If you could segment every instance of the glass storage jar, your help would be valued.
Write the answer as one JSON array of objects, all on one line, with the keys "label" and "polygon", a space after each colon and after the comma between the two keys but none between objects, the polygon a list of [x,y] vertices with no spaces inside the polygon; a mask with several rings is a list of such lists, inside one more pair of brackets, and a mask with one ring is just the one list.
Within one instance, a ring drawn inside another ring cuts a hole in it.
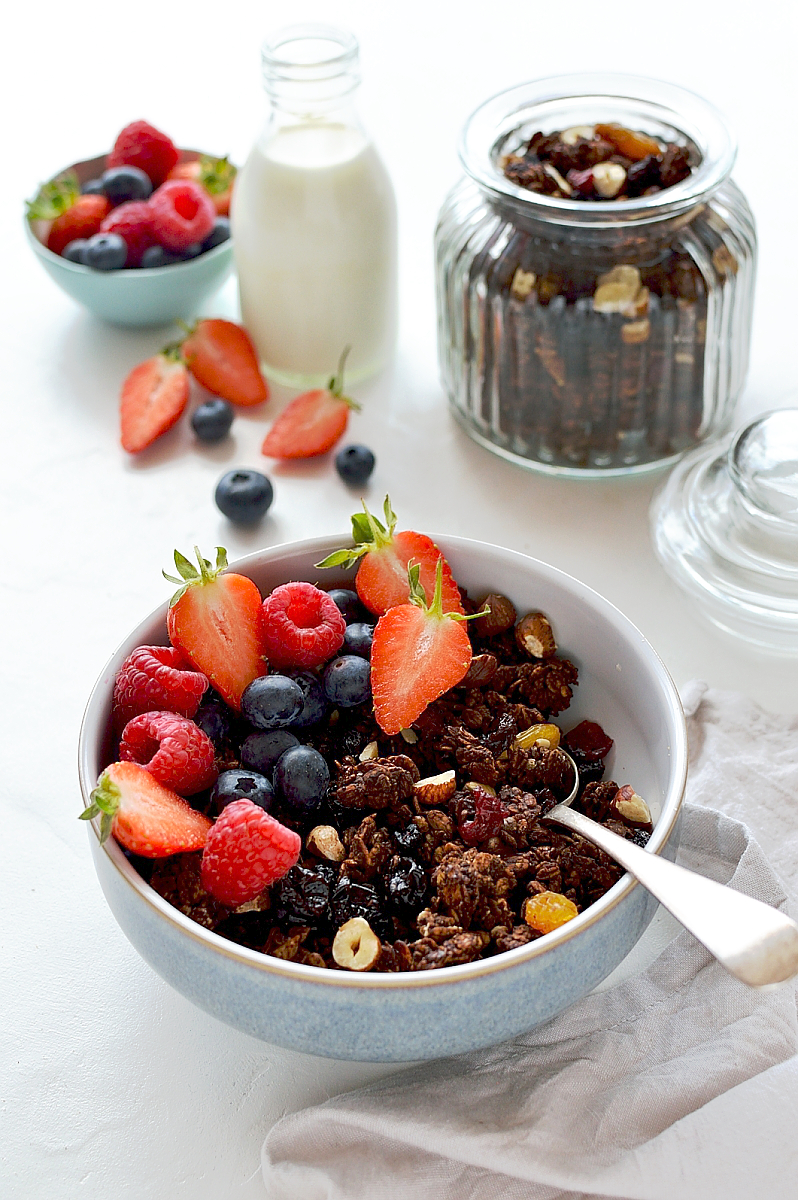
[{"label": "glass storage jar", "polygon": [[[435,233],[439,355],[442,379],[456,417],[477,442],[520,465],[557,474],[598,477],[659,468],[727,427],[747,371],[756,253],[754,221],[744,196],[729,177],[737,148],[720,114],[699,96],[663,82],[623,75],[583,74],[532,81],[499,94],[475,110],[464,130],[459,154],[467,175],[446,198]],[[616,200],[577,200],[527,191],[503,175],[502,159],[523,150],[536,130],[549,133],[600,123],[617,124],[687,148],[693,168],[687,179],[651,194]],[[611,283],[620,281],[624,304],[604,303]]]}]

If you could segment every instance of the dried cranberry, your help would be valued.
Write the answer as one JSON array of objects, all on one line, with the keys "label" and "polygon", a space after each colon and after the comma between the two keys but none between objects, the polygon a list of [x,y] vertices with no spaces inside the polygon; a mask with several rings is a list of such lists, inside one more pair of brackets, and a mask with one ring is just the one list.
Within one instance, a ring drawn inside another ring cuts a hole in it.
[{"label": "dried cranberry", "polygon": [[609,737],[598,723],[587,720],[581,722],[564,737],[564,747],[569,752],[580,751],[588,761],[594,761],[605,758],[613,744],[613,739]]},{"label": "dried cranberry", "polygon": [[387,877],[387,888],[390,899],[403,915],[414,914],[422,908],[427,894],[427,874],[423,867],[411,858],[399,857],[393,861]]},{"label": "dried cranberry", "polygon": [[508,814],[508,810],[499,799],[482,788],[477,787],[470,790],[475,810],[473,818],[469,820],[460,820],[458,830],[463,841],[469,845],[475,845],[497,834],[501,828],[504,819]]}]

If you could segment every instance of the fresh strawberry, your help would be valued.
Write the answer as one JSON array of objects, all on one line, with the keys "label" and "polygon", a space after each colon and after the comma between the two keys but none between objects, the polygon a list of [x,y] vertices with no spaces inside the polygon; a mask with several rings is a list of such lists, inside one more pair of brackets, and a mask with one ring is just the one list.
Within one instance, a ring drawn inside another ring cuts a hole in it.
[{"label": "fresh strawberry", "polygon": [[234,165],[230,163],[227,157],[218,158],[202,155],[198,159],[179,163],[170,171],[168,179],[190,179],[200,184],[210,196],[218,215],[229,215],[233,184],[237,171]]},{"label": "fresh strawberry", "polygon": [[461,613],[445,613],[442,604],[442,559],[438,559],[432,603],[428,605],[419,582],[419,568],[415,564],[407,570],[411,603],[394,606],[380,617],[375,628],[371,656],[371,679],[375,718],[386,734],[393,735],[412,724],[431,702],[459,683],[467,672],[472,659],[472,648]]},{"label": "fresh strawberry", "polygon": [[316,565],[320,568],[339,566],[349,567],[360,561],[355,581],[356,590],[363,604],[373,613],[382,614],[396,604],[407,604],[410,598],[408,579],[408,566],[412,561],[420,566],[420,584],[426,596],[431,597],[434,593],[437,564],[442,563],[442,599],[444,612],[464,613],[460,593],[447,562],[432,540],[426,535],[411,531],[395,532],[396,518],[387,495],[384,504],[385,525],[372,515],[363,502],[364,513],[353,514],[352,521],[354,547],[335,552]]},{"label": "fresh strawberry", "polygon": [[131,123],[120,132],[106,163],[107,168],[125,165],[135,166],[144,171],[149,177],[156,188],[161,184],[178,161],[179,152],[169,137],[142,120]]},{"label": "fresh strawberry", "polygon": [[167,617],[167,628],[171,642],[206,676],[228,704],[239,711],[243,690],[257,677],[266,673],[265,646],[261,616],[261,595],[255,583],[246,577],[227,571],[227,557],[224,549],[218,546],[215,569],[195,548],[199,570],[176,550],[174,559],[179,578],[164,573],[165,579],[181,585],[170,604]]},{"label": "fresh strawberry", "polygon": [[194,717],[209,682],[204,674],[188,669],[181,653],[172,647],[156,646],[139,646],[126,658],[116,676],[113,695],[113,717],[115,728],[120,731],[130,719],[142,713],[164,710],[187,717]]},{"label": "fresh strawberry", "polygon": [[127,201],[113,209],[102,221],[101,233],[115,233],[122,237],[128,247],[128,251],[125,268],[139,267],[144,250],[157,243],[153,227],[151,210],[148,201]]},{"label": "fresh strawberry", "polygon": [[327,662],[342,646],[346,629],[346,622],[331,596],[309,583],[296,581],[277,586],[263,603],[262,612],[267,659],[273,667],[315,667]]},{"label": "fresh strawberry", "polygon": [[91,803],[80,816],[85,820],[101,815],[101,842],[105,842],[110,834],[125,848],[143,857],[156,858],[203,849],[212,823],[208,818],[195,810],[181,797],[161,784],[141,765],[131,762],[117,762],[106,767],[91,795]]},{"label": "fresh strawberry", "polygon": [[160,186],[147,201],[154,238],[161,245],[172,252],[181,253],[193,245],[203,242],[212,230],[217,215],[210,197],[201,185],[191,180],[170,180]]},{"label": "fresh strawberry", "polygon": [[253,899],[266,887],[286,874],[298,861],[302,845],[299,835],[279,822],[251,800],[239,799],[227,805],[209,833],[202,859],[201,880],[206,890],[225,905],[236,907]]},{"label": "fresh strawberry", "polygon": [[120,409],[121,443],[126,452],[137,453],[144,449],[175,424],[186,407],[189,394],[188,373],[184,364],[165,351],[136,366],[126,378],[122,387]]},{"label": "fresh strawberry", "polygon": [[167,711],[156,711],[141,714],[131,719],[123,730],[119,750],[119,758],[123,761],[137,762],[148,770],[158,782],[183,796],[192,795],[210,786],[217,778],[214,747],[208,736],[192,720]]},{"label": "fresh strawberry", "polygon": [[359,411],[360,406],[343,394],[343,370],[348,347],[342,355],[337,374],[331,377],[327,388],[308,391],[294,398],[275,421],[262,444],[262,454],[281,459],[307,458],[325,453],[335,444],[347,428],[350,408]]},{"label": "fresh strawberry", "polygon": [[182,346],[183,357],[192,374],[206,389],[236,405],[251,406],[265,401],[268,396],[268,387],[261,373],[256,352],[249,335],[243,327],[223,319],[206,319],[198,321],[190,331]]},{"label": "fresh strawberry", "polygon": [[71,241],[79,238],[88,239],[101,231],[104,220],[111,211],[110,201],[104,196],[94,195],[86,195],[79,197],[71,208],[54,220],[47,238],[47,248],[56,254],[61,255],[64,249]]}]

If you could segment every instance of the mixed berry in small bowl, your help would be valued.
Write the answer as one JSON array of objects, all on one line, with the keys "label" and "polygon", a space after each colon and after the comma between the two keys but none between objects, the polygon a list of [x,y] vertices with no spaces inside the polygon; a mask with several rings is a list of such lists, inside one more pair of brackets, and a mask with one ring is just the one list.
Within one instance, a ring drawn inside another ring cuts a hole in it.
[{"label": "mixed berry in small bowl", "polygon": [[236,170],[227,160],[177,148],[167,136],[145,122],[137,120],[121,132],[110,154],[78,162],[43,185],[34,199],[28,202],[25,226],[30,243],[45,269],[64,291],[102,318],[122,325],[154,325],[189,316],[224,280],[233,266],[228,209]]}]

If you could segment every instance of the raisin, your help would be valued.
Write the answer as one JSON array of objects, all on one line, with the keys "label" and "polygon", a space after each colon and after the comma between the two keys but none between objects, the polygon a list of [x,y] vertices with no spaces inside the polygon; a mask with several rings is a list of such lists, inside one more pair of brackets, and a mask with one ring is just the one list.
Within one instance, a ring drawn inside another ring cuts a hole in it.
[{"label": "raisin", "polygon": [[378,892],[371,886],[357,882],[345,876],[338,881],[329,899],[334,926],[339,928],[353,917],[359,916],[365,918],[376,934],[385,940],[392,940],[394,933],[392,922],[384,909],[383,901]]},{"label": "raisin", "polygon": [[415,914],[424,904],[428,888],[427,873],[423,867],[411,858],[397,857],[392,862],[387,878],[387,889],[390,899],[403,916]]},{"label": "raisin", "polygon": [[527,925],[541,933],[546,933],[550,932],[578,915],[578,910],[575,904],[565,896],[560,893],[549,891],[544,891],[526,899],[523,906],[523,917]]},{"label": "raisin", "polygon": [[405,855],[416,855],[422,848],[424,841],[424,835],[419,827],[411,821],[404,829],[397,828],[391,831],[396,847]]},{"label": "raisin", "polygon": [[320,864],[317,868],[311,869],[298,865],[290,869],[280,881],[277,890],[277,907],[279,916],[291,923],[317,925],[329,917],[330,890],[336,874],[335,870]]}]

